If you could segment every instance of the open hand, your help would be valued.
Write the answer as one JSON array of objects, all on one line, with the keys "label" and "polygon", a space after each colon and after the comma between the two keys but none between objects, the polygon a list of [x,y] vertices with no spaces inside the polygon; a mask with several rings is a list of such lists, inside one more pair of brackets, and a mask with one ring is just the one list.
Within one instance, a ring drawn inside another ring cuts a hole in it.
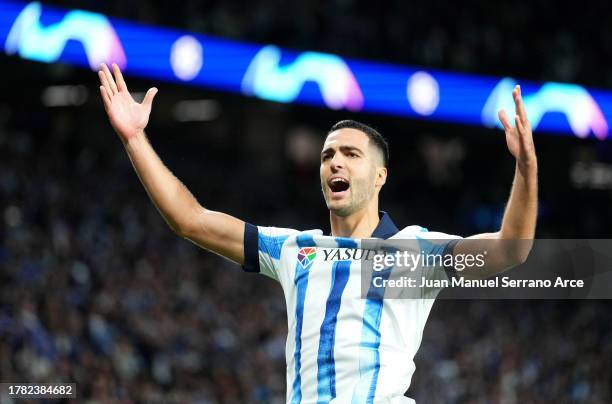
[{"label": "open hand", "polygon": [[137,103],[130,94],[119,67],[115,64],[112,65],[114,73],[114,79],[106,64],[102,64],[98,73],[101,82],[100,91],[104,104],[105,109],[109,117],[111,124],[124,143],[128,141],[133,137],[143,132],[148,122],[153,99],[158,90],[155,87],[148,90],[142,103]]},{"label": "open hand", "polygon": [[527,117],[519,84],[514,89],[512,93],[515,105],[516,114],[514,128],[509,121],[507,115],[503,109],[499,109],[498,116],[500,121],[504,127],[507,145],[510,152],[515,158],[521,172],[525,175],[527,169],[536,168],[537,162],[531,126]]}]

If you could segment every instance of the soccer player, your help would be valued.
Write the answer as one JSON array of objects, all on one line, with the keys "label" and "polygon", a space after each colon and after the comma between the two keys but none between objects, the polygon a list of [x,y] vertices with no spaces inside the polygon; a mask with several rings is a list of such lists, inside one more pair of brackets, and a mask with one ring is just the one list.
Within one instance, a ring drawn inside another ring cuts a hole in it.
[{"label": "soccer player", "polygon": [[289,325],[286,349],[288,403],[409,403],[414,401],[404,396],[415,368],[413,360],[419,346],[426,320],[433,304],[434,299],[381,299],[367,295],[362,299],[360,265],[363,254],[357,254],[364,239],[447,239],[443,250],[452,255],[482,252],[480,240],[487,239],[488,258],[484,268],[433,272],[431,277],[463,276],[473,278],[486,277],[523,262],[529,253],[535,230],[537,211],[537,162],[530,125],[526,115],[519,85],[512,92],[516,108],[515,123],[511,125],[504,111],[499,111],[499,118],[504,127],[508,149],[516,160],[515,178],[499,232],[478,235],[464,239],[414,226],[398,229],[387,213],[379,211],[378,195],[387,178],[388,146],[380,134],[372,128],[354,121],[342,121],[333,126],[327,135],[321,154],[320,177],[324,198],[329,210],[331,235],[325,235],[319,230],[304,231],[252,225],[226,214],[204,208],[162,162],[149,143],[144,132],[157,88],[149,89],[141,104],[133,100],[118,67],[113,64],[114,76],[105,64],[99,70],[100,91],[107,114],[149,196],[174,232],[206,249],[235,261],[247,271],[261,273],[279,281],[284,291]]}]

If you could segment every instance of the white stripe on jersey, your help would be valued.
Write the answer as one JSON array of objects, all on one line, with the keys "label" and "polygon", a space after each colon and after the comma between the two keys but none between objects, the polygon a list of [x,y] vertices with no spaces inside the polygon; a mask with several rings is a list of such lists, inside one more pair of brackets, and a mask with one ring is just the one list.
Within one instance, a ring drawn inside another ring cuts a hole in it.
[{"label": "white stripe on jersey", "polygon": [[[404,396],[415,368],[413,360],[421,341],[423,330],[437,292],[429,299],[386,299],[362,298],[360,259],[347,259],[336,253],[360,248],[363,241],[322,235],[321,230],[300,231],[270,227],[257,227],[257,236],[257,248],[256,263],[245,263],[245,267],[258,267],[260,272],[280,282],[284,292],[287,306],[288,330],[286,349],[287,373],[287,403],[413,403],[414,401]],[[372,237],[378,238],[439,240],[457,238],[448,234],[430,232],[419,226],[410,226],[399,231],[385,213]],[[440,278],[446,277],[444,271],[430,269],[424,276]],[[247,252],[248,247],[245,234],[245,260],[249,260]]]}]

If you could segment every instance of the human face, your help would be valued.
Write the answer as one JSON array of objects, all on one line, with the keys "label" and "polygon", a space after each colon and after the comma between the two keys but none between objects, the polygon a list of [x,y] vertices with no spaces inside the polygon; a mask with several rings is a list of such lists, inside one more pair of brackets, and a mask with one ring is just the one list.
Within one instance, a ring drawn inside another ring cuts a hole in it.
[{"label": "human face", "polygon": [[343,128],[329,134],[324,144],[321,156],[320,177],[323,194],[329,210],[339,216],[346,217],[362,209],[369,203],[374,200],[386,178],[386,170],[382,165],[376,150],[369,143],[369,139],[366,134],[356,129],[350,128]]}]

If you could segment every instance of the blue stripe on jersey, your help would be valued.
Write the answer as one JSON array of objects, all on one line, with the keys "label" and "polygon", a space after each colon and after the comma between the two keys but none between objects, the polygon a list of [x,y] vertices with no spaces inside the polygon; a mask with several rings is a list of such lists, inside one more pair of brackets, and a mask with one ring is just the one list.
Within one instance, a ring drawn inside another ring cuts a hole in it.
[{"label": "blue stripe on jersey", "polygon": [[419,250],[425,254],[442,254],[448,243],[438,244],[433,242],[435,241],[424,238],[422,238],[417,235],[416,238],[419,244]]},{"label": "blue stripe on jersey", "polygon": [[[354,390],[352,400],[353,404],[373,403],[376,390],[378,375],[380,367],[380,358],[379,349],[381,337],[380,330],[380,325],[384,300],[384,287],[376,288],[371,280],[366,300],[363,318],[362,333],[360,345],[359,368],[360,366],[360,379]],[[376,276],[380,277],[384,280],[388,279],[391,273],[392,268],[388,268],[377,273]]]},{"label": "blue stripe on jersey", "polygon": [[280,259],[282,247],[284,243],[289,236],[288,235],[276,236],[271,236],[263,234],[259,231],[259,250],[267,254],[271,257],[275,259]]},{"label": "blue stripe on jersey", "polygon": [[353,239],[345,237],[336,237],[335,239],[337,244],[339,248],[357,248],[358,246],[357,242]]},{"label": "blue stripe on jersey", "polygon": [[[296,265],[294,284],[296,285],[297,293],[296,310],[295,314],[296,322],[294,359],[295,365],[295,375],[293,383],[293,392],[291,400],[291,404],[299,404],[302,398],[301,387],[301,337],[303,321],[304,305],[308,281],[309,270],[312,265],[313,261],[310,261],[304,268],[298,261]],[[307,234],[302,234],[297,237],[297,243],[299,248],[316,246],[315,242],[312,236]]]},{"label": "blue stripe on jersey", "polygon": [[336,397],[335,378],[335,365],[334,352],[337,317],[340,307],[342,295],[349,278],[351,261],[335,261],[332,267],[332,283],[330,293],[327,300],[325,316],[320,329],[320,338],[317,362],[318,366],[317,379],[318,386],[317,390],[318,396],[317,402],[322,404],[327,403],[332,399]]}]

